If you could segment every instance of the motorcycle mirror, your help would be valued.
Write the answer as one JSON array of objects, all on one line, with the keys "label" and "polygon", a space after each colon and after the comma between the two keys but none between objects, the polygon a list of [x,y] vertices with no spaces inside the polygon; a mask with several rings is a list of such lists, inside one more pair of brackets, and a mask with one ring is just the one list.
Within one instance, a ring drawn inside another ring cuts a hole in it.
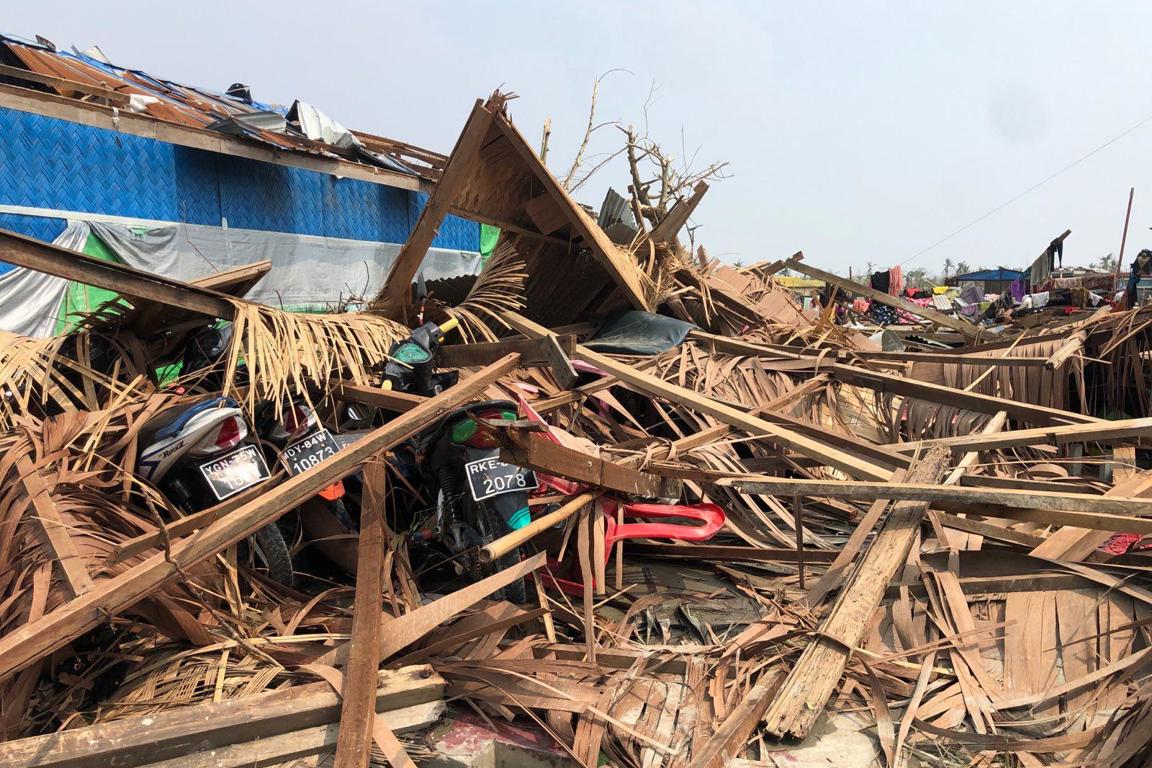
[{"label": "motorcycle mirror", "polygon": [[422,270],[417,274],[416,295],[417,302],[422,302],[426,299],[428,294],[425,280]]}]

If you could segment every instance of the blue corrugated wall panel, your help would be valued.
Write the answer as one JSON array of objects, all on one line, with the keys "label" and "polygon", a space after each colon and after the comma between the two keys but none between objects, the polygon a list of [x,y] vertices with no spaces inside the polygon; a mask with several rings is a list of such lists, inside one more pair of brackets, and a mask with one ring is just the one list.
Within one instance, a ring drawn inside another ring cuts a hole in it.
[{"label": "blue corrugated wall panel", "polygon": [[[5,204],[218,226],[226,219],[230,227],[392,243],[404,243],[427,196],[354,179],[212,153],[0,107],[0,204]],[[479,224],[450,216],[443,224],[434,246],[472,251],[479,250]],[[34,225],[38,234],[53,231],[46,225]]]},{"label": "blue corrugated wall panel", "polygon": [[[0,213],[0,227],[21,234],[49,242],[56,239],[68,224],[62,219]],[[0,262],[0,274],[3,274],[13,268],[12,265]]]},{"label": "blue corrugated wall panel", "polygon": [[[433,242],[432,247],[473,251],[479,251],[479,224],[453,215],[447,215],[441,225],[437,236]],[[428,194],[415,192],[410,194],[408,199],[410,226],[414,226],[428,199]]]}]

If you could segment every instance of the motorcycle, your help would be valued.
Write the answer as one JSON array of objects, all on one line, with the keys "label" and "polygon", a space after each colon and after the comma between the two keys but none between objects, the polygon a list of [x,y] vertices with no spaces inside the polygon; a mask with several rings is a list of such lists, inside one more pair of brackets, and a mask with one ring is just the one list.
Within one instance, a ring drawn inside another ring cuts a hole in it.
[{"label": "motorcycle", "polygon": [[[271,475],[260,448],[253,439],[238,403],[226,397],[209,397],[196,403],[172,406],[161,411],[144,426],[139,437],[141,447],[135,469],[136,473],[153,484],[174,504],[188,514],[206,509],[269,479]],[[288,546],[276,523],[272,523],[258,530],[249,540],[258,558],[264,563],[270,577],[290,586],[295,578]]]},{"label": "motorcycle", "polygon": [[[516,405],[509,401],[489,401],[469,405],[452,411],[436,425],[415,438],[414,451],[429,498],[435,500],[432,519],[411,534],[408,541],[416,545],[438,545],[446,550],[458,573],[467,573],[474,579],[482,578],[517,564],[521,560],[518,548],[492,562],[482,563],[478,549],[530,522],[529,495],[539,486],[535,473],[500,461],[498,447],[491,433],[483,429],[482,421],[511,421],[517,418]],[[520,604],[527,600],[526,586],[522,578],[502,589],[496,597]]]},{"label": "motorcycle", "polygon": [[[316,413],[303,398],[296,398],[278,417],[271,401],[258,404],[253,420],[257,436],[266,448],[266,459],[273,463],[279,462],[286,470],[289,476],[300,474],[334,455],[344,447],[321,423]],[[205,380],[213,389],[222,386],[222,380],[215,367],[230,345],[233,329],[229,322],[205,329],[193,336],[185,350],[183,358],[184,372],[205,371]],[[327,505],[331,513],[348,529],[354,528],[343,499],[345,491],[342,481],[337,481],[317,494]]]}]

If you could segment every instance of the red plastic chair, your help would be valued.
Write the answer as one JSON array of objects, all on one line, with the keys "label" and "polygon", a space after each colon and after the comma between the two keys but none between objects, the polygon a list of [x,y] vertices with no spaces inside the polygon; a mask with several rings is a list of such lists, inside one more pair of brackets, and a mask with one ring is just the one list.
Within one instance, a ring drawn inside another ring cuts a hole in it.
[{"label": "red plastic chair", "polygon": [[[726,516],[720,507],[711,503],[702,503],[690,505],[667,505],[647,503],[625,503],[623,507],[624,517],[661,518],[676,518],[700,521],[700,525],[684,525],[669,523],[618,523],[615,518],[618,501],[603,498],[597,502],[603,504],[606,524],[604,562],[608,563],[613,545],[626,539],[653,538],[677,541],[707,541],[725,524]],[[550,557],[546,568],[538,572],[543,583],[571,595],[582,596],[584,589],[583,582],[556,576],[562,565]]]}]

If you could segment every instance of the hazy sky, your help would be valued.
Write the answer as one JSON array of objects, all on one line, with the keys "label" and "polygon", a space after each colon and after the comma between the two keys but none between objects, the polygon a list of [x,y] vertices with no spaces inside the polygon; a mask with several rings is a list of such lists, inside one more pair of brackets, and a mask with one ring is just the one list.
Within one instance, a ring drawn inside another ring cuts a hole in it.
[{"label": "hazy sky", "polygon": [[[911,257],[1152,115],[1152,3],[996,2],[551,2],[218,2],[214,0],[66,2],[7,3],[0,21],[5,34],[48,37],[61,47],[99,45],[114,62],[176,80],[222,89],[236,81],[248,83],[257,99],[287,103],[298,96],[348,126],[448,152],[474,100],[500,86],[521,96],[509,106],[515,123],[535,143],[545,116],[554,121],[550,167],[563,174],[582,136],[591,86],[598,73],[621,67],[602,86],[598,118],[640,124],[652,81],[659,87],[648,116],[652,134],[678,156],[730,161],[731,178],[716,183],[696,213],[697,235],[713,255],[746,262],[780,258],[802,249],[811,263],[840,271],[900,263],[938,270],[946,258],[979,266],[1023,266],[1041,252],[1051,238],[1070,227],[1065,263],[1081,264],[1118,250],[1128,189],[1138,187],[1126,259],[1152,243],[1152,186],[1146,174],[1152,159],[1152,121],[995,214],[910,262]],[[610,182],[623,189],[623,168],[597,175],[577,197],[597,206]],[[620,135],[611,127],[597,133],[592,152],[617,148]]]}]

